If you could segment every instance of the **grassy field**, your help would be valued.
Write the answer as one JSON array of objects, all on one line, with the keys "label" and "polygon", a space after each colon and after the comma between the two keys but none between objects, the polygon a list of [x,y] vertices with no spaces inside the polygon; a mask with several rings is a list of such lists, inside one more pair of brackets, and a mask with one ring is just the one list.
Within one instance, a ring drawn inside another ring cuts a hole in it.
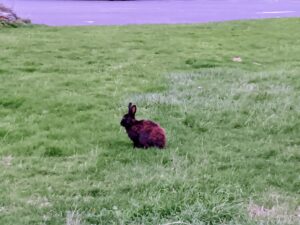
[{"label": "grassy field", "polygon": [[[197,225],[212,224],[300,224],[300,40],[299,29],[300,19],[275,19],[271,20],[195,25],[60,28],[42,27],[0,29],[0,224],[11,225],[47,224],[51,225],[124,224],[129,225],[188,224]],[[168,146],[166,150],[135,150],[118,122],[126,111],[129,100],[138,105],[137,117],[151,119],[160,123],[167,130]],[[233,62],[232,57],[240,57],[242,62]]]}]

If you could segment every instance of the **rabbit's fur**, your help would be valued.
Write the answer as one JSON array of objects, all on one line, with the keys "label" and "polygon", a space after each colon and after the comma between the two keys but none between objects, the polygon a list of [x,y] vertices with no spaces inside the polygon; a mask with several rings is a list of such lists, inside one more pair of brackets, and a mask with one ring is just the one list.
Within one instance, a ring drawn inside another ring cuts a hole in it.
[{"label": "rabbit's fur", "polygon": [[165,130],[158,124],[152,121],[148,120],[136,120],[135,118],[135,114],[137,109],[136,105],[132,105],[132,103],[129,103],[128,108],[128,113],[124,115],[121,121],[121,126],[125,127],[127,133],[129,137],[133,142],[133,147],[140,148],[147,148],[151,147],[164,148],[166,145],[166,139]]}]

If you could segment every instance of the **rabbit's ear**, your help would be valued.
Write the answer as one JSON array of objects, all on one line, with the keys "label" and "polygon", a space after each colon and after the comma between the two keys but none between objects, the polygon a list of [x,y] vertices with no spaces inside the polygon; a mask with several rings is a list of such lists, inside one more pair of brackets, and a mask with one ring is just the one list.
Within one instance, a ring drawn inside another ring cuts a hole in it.
[{"label": "rabbit's ear", "polygon": [[131,110],[132,103],[130,102],[128,106],[128,112],[132,111]]},{"label": "rabbit's ear", "polygon": [[131,106],[130,110],[130,114],[134,116],[136,112],[137,108],[136,105],[132,105],[134,106]]}]

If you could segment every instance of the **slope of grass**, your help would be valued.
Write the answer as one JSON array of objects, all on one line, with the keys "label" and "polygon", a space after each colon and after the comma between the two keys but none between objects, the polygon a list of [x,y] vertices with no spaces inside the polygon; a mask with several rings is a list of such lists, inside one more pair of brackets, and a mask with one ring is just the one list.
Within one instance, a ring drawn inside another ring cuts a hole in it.
[{"label": "slope of grass", "polygon": [[[282,19],[197,25],[57,28],[53,27],[38,27],[0,30],[0,220],[0,224],[204,224],[299,224],[300,150],[300,39],[296,32],[299,26],[300,19]],[[130,100],[138,105],[137,117],[153,119],[161,124],[167,130],[168,146],[166,150],[134,150],[119,122]],[[232,57],[241,57],[242,62],[233,62]]]}]

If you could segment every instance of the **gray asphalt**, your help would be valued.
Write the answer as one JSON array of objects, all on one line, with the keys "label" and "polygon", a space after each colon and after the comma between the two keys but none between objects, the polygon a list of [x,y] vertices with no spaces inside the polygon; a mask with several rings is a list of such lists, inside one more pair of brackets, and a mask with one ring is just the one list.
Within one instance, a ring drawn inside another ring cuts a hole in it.
[{"label": "gray asphalt", "polygon": [[141,24],[175,24],[214,22],[232,20],[289,17],[300,17],[300,0],[146,0],[124,1],[110,1],[56,0],[0,0],[0,2],[12,8],[19,16],[31,19],[33,23],[50,25],[51,26],[114,25]]}]

